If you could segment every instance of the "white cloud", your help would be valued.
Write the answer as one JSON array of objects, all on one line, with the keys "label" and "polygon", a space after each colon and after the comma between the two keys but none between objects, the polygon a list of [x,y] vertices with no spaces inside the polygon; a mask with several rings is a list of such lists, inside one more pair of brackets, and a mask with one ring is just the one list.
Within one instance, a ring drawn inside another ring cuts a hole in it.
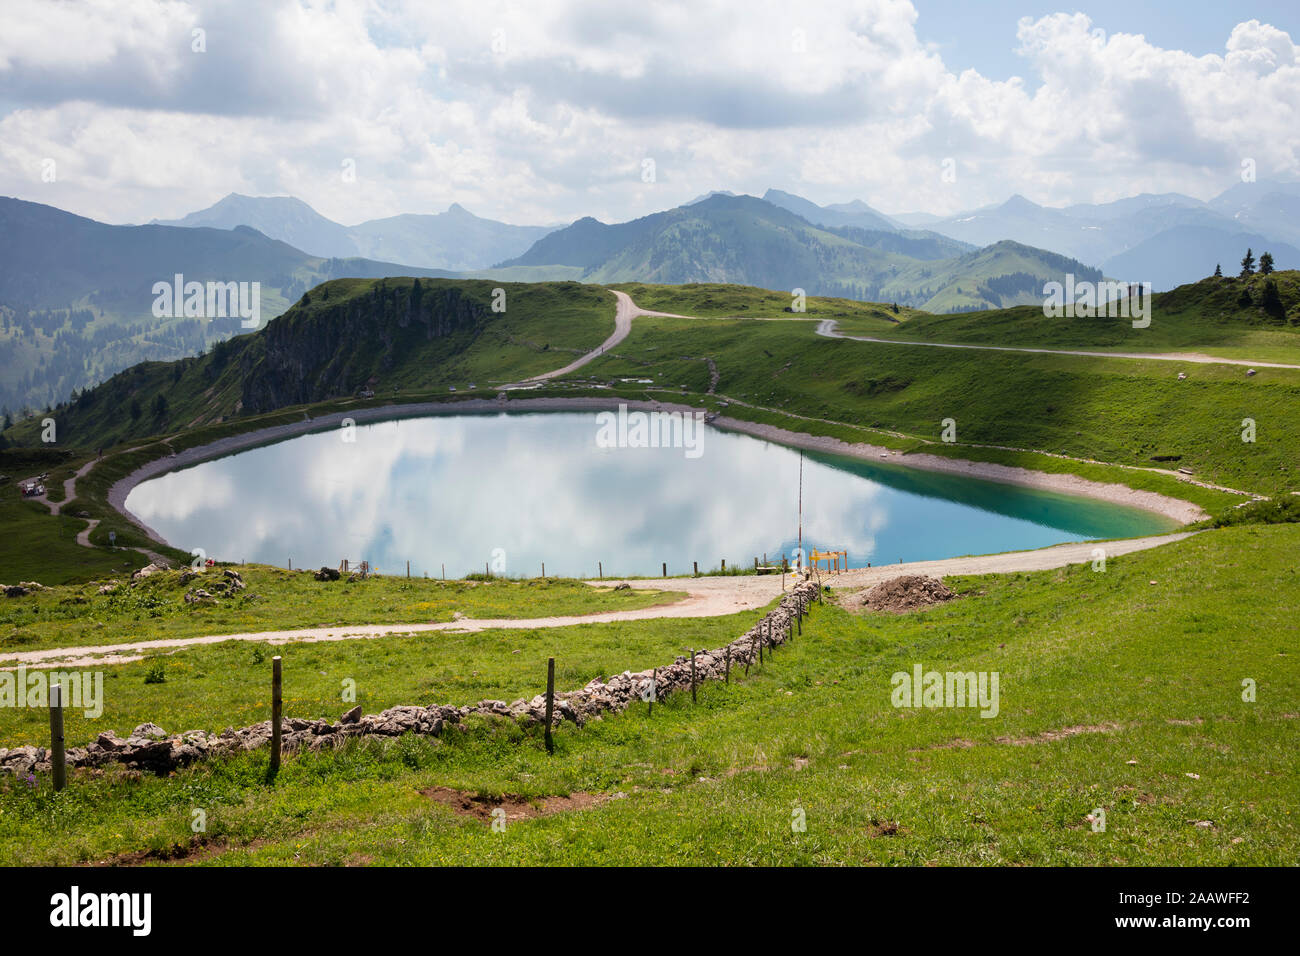
[{"label": "white cloud", "polygon": [[[344,223],[406,211],[437,211],[456,201],[481,214],[516,222],[555,222],[587,214],[614,221],[672,206],[715,187],[756,193],[775,185],[826,202],[860,198],[891,211],[917,207],[946,212],[1000,200],[1015,190],[1043,202],[1102,201],[1138,191],[1216,193],[1230,184],[1242,158],[1255,158],[1261,177],[1300,175],[1300,69],[1290,35],[1253,19],[1234,27],[1220,57],[1158,48],[1139,35],[1108,32],[1081,14],[1026,18],[1006,41],[1008,56],[1023,57],[1026,79],[992,80],[972,71],[954,72],[916,36],[917,14],[908,0],[846,0],[794,7],[781,0],[736,4],[710,0],[613,6],[592,0],[519,4],[495,0],[237,4],[164,0],[86,0],[67,4],[29,3],[0,38],[0,191],[115,222],[174,217],[230,193],[295,194]],[[206,53],[191,52],[191,30],[206,29]],[[58,162],[57,182],[40,181],[45,158]],[[656,162],[657,182],[640,181],[645,157]],[[941,180],[941,163],[952,157],[958,181]],[[357,182],[341,177],[343,160],[356,160]]]}]

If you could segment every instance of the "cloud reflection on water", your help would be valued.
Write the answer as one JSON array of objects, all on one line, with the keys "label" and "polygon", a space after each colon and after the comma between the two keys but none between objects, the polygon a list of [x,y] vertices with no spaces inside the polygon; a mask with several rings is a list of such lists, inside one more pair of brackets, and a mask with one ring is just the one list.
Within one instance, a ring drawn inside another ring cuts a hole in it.
[{"label": "cloud reflection on water", "polygon": [[[413,573],[436,576],[445,561],[449,576],[480,569],[502,548],[508,574],[537,575],[543,560],[552,574],[594,575],[599,560],[608,573],[658,573],[662,561],[679,574],[699,560],[702,569],[791,552],[796,538],[799,453],[782,446],[706,427],[701,458],[687,459],[683,449],[598,448],[594,413],[550,413],[522,415],[435,416],[357,426],[353,443],[343,442],[340,430],[309,434],[161,476],[138,486],[127,499],[128,508],[180,549],[203,548],[209,556],[305,566],[369,560],[383,571],[398,572],[409,559]],[[804,546],[847,550],[856,565],[1035,547],[1095,535],[1114,526],[1119,534],[1150,531],[1125,509],[946,476],[913,477],[902,470],[873,471],[816,456],[804,461]]]}]

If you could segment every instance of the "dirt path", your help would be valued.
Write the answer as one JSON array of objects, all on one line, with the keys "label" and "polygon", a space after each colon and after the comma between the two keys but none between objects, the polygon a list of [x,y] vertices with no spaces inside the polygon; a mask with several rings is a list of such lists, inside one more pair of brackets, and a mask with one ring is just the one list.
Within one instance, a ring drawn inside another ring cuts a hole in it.
[{"label": "dirt path", "polygon": [[538,375],[515,384],[503,386],[507,390],[530,386],[568,374],[586,365],[626,339],[630,332],[633,319],[640,316],[679,317],[670,314],[639,309],[627,293],[611,289],[617,299],[615,331],[598,347],[575,360],[562,368]]},{"label": "dirt path", "polygon": [[[463,633],[494,629],[532,629],[639,620],[715,617],[761,608],[780,596],[783,582],[780,575],[650,579],[627,582],[635,589],[684,589],[689,596],[679,602],[632,610],[524,619],[469,619],[438,623],[347,625],[169,639],[118,644],[0,653],[1,670],[20,666],[79,668],[125,663],[142,659],[149,652],[236,640],[277,644],[296,642],[327,642],[446,631]],[[1022,572],[1053,569],[1093,560],[1095,548],[1102,547],[1110,558],[1186,539],[1195,531],[1103,543],[1089,542],[1065,544],[1037,550],[890,565],[847,572],[822,579],[836,588],[865,586],[900,574],[925,574],[936,576]],[[609,580],[585,582],[593,586],[611,586]]]},{"label": "dirt path", "polygon": [[891,339],[865,336],[848,335],[837,331],[837,323],[833,318],[819,321],[816,333],[825,337],[880,344],[921,346],[943,348],[1067,355],[1091,357],[1169,361],[1200,364],[1221,364],[1256,367],[1292,369],[1300,369],[1300,365],[1224,358],[1198,353],[1147,353],[1113,352],[948,343]]},{"label": "dirt path", "polygon": [[[75,489],[76,481],[85,475],[99,462],[100,458],[93,458],[81,466],[74,474],[63,482],[64,494],[63,500],[58,502],[49,500],[48,492],[26,499],[43,503],[49,510],[51,515],[57,517],[61,514],[63,505],[73,500],[76,494]],[[100,523],[99,518],[80,518],[87,523],[85,528],[76,535],[76,544],[88,548],[98,547],[90,541],[90,535]],[[154,551],[139,547],[133,547],[128,550],[134,550],[145,556],[155,564],[165,565],[169,563],[166,558]],[[38,480],[34,477],[22,480],[21,485]]]}]

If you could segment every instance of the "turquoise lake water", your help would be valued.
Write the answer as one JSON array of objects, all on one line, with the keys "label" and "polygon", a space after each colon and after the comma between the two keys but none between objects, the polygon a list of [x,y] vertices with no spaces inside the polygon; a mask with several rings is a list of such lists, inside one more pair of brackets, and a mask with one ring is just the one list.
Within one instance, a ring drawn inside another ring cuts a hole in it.
[{"label": "turquoise lake water", "polygon": [[[792,555],[797,542],[800,453],[795,449],[700,424],[691,447],[606,447],[610,424],[593,412],[435,416],[397,420],[309,434],[200,464],[141,483],[127,497],[126,507],[176,547],[217,559],[310,567],[368,560],[382,573],[423,575],[457,577],[484,569],[515,576],[555,575],[595,576],[601,561],[605,576],[640,574],[689,573],[695,560],[703,570]],[[1148,512],[1081,498],[807,452],[803,464],[803,539],[805,548],[847,550],[852,567],[1035,548],[1062,542],[1143,535],[1171,530],[1174,522]]]}]

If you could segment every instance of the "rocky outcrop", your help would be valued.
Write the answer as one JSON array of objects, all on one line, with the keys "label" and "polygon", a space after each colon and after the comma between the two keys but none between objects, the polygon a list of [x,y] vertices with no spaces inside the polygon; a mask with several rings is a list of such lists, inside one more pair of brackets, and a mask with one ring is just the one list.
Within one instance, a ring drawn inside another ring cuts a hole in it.
[{"label": "rocky outcrop", "polygon": [[[545,722],[545,695],[539,694],[526,701],[483,700],[473,705],[399,705],[373,715],[363,715],[357,705],[335,722],[289,717],[281,719],[282,748],[286,751],[331,749],[355,738],[395,738],[407,733],[438,737],[447,726],[461,726],[474,714],[513,720],[527,727]],[[269,721],[216,734],[196,729],[172,736],[152,722],[137,726],[126,739],[111,731],[101,734],[87,746],[66,751],[68,767],[99,767],[110,763],[162,775],[208,756],[226,756],[257,749],[269,743],[273,731]],[[595,679],[579,690],[556,694],[552,725],[557,726],[567,719],[580,727],[585,721],[623,712],[632,704],[691,690],[692,670],[690,657],[679,656],[669,665],[637,672],[625,671],[606,680]],[[797,627],[796,618],[817,597],[817,584],[807,581],[790,590],[776,607],[744,634],[721,649],[697,651],[694,663],[696,683],[724,679],[728,667],[746,667],[757,660],[760,648],[783,644]],[[7,750],[0,747],[0,768],[21,776],[50,771],[49,753],[43,748],[26,746]]]},{"label": "rocky outcrop", "polygon": [[138,581],[151,576],[159,572],[166,570],[164,567],[154,563],[151,563],[133,572],[131,576],[131,581]]},{"label": "rocky outcrop", "polygon": [[[488,306],[468,296],[461,287],[427,280],[390,279],[378,281],[364,293],[344,298],[342,285],[328,284],[309,291],[310,307],[291,309],[266,327],[240,354],[243,413],[254,414],[353,394],[358,387],[375,377],[381,377],[438,339],[443,347],[436,351],[445,357],[465,348],[491,316]],[[337,303],[330,303],[329,295],[339,297]]]}]

